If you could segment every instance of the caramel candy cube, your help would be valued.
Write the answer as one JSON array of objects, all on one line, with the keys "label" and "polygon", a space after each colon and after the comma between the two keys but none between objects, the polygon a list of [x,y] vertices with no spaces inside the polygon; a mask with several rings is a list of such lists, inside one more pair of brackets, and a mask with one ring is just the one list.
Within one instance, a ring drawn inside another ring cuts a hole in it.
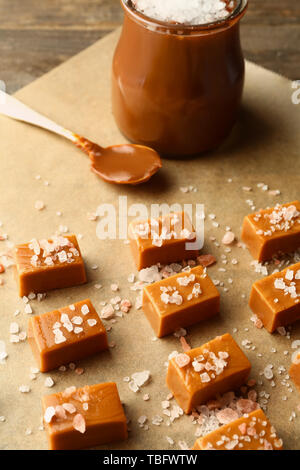
[{"label": "caramel candy cube", "polygon": [[300,246],[300,201],[293,202],[281,205],[277,204],[274,208],[259,211],[245,217],[243,224],[241,238],[248,248],[253,257],[260,262],[269,260],[275,255],[279,253],[289,253],[297,250]]},{"label": "caramel candy cube", "polygon": [[126,439],[128,435],[127,430],[126,417],[119,396],[116,383],[102,383],[77,389],[74,387],[69,387],[63,392],[45,396],[42,399],[45,427],[47,432],[49,445],[49,450],[70,450],[88,448]]},{"label": "caramel candy cube", "polygon": [[38,364],[41,372],[45,372],[56,368],[64,364],[78,360],[108,349],[107,333],[97,313],[90,300],[86,299],[75,304],[37,316],[30,318],[28,325],[28,340]]},{"label": "caramel candy cube", "polygon": [[86,276],[84,264],[75,234],[66,236],[55,236],[47,240],[41,240],[33,239],[29,243],[15,246],[16,273],[20,296],[26,296],[30,293],[42,293],[49,290],[74,286],[82,284],[86,282]]},{"label": "caramel candy cube", "polygon": [[267,330],[271,333],[275,331],[278,327],[284,326],[292,323],[300,319],[300,262],[282,271],[271,275],[257,281],[253,284],[250,296],[249,305],[251,309],[261,320]]},{"label": "caramel candy cube", "polygon": [[293,353],[292,363],[289,370],[289,375],[292,380],[296,386],[300,394],[300,349],[296,351]]},{"label": "caramel candy cube", "polygon": [[220,294],[202,266],[198,266],[187,272],[183,272],[154,283],[145,287],[143,291],[143,310],[147,317],[156,335],[160,337],[167,335],[182,327],[186,327],[209,318],[217,314],[220,308]]},{"label": "caramel candy cube", "polygon": [[196,440],[193,450],[282,450],[282,440],[277,437],[275,430],[262,410],[258,409],[213,431],[202,437]]},{"label": "caramel candy cube", "polygon": [[150,219],[142,221],[135,220],[129,224],[129,234],[130,244],[135,263],[138,270],[154,265],[158,263],[167,264],[174,262],[197,257],[199,253],[199,249],[187,249],[186,244],[196,242],[196,236],[195,231],[188,214],[183,212],[179,213],[172,213],[157,219]]},{"label": "caramel candy cube", "polygon": [[166,383],[178,403],[185,413],[190,413],[195,407],[204,403],[213,398],[218,394],[222,394],[226,392],[237,388],[244,384],[248,377],[251,369],[251,365],[249,361],[230,334],[225,334],[214,339],[200,347],[191,350],[183,354],[178,354],[169,361]]}]

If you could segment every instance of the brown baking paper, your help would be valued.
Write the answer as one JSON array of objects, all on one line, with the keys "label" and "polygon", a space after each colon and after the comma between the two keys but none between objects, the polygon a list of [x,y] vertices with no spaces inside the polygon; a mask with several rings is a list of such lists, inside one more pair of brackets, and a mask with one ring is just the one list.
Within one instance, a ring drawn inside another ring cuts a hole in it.
[{"label": "brown baking paper", "polygon": [[[96,235],[97,222],[89,221],[86,213],[95,211],[101,203],[113,203],[117,209],[119,196],[128,196],[128,203],[201,203],[205,204],[206,215],[213,213],[221,226],[214,227],[210,218],[206,216],[204,253],[213,253],[219,262],[209,269],[209,276],[224,282],[228,292],[221,287],[221,314],[216,318],[189,328],[187,339],[194,348],[219,334],[230,332],[241,346],[243,340],[249,339],[256,350],[244,349],[253,366],[252,377],[264,383],[257,389],[271,394],[266,412],[282,438],[286,449],[299,449],[300,416],[289,422],[290,415],[300,403],[300,396],[293,386],[292,393],[281,383],[287,373],[279,375],[277,370],[279,365],[289,366],[292,351],[290,340],[277,334],[271,335],[265,330],[256,329],[250,319],[251,313],[247,305],[252,282],[261,277],[250,264],[252,259],[248,251],[234,246],[227,265],[222,263],[223,245],[217,247],[209,237],[215,237],[220,242],[228,225],[239,238],[243,217],[252,210],[246,200],[252,199],[256,208],[272,206],[279,202],[288,202],[299,198],[300,166],[300,107],[293,104],[291,83],[286,79],[248,62],[244,98],[239,121],[227,142],[216,152],[181,161],[164,160],[162,170],[146,184],[136,187],[114,186],[103,182],[90,172],[87,157],[64,139],[28,125],[0,116],[0,207],[1,233],[7,233],[9,242],[18,243],[51,235],[62,225],[74,233],[83,235],[80,245],[87,267],[88,283],[84,286],[50,292],[43,302],[32,301],[33,314],[39,314],[89,297],[100,312],[102,301],[108,301],[116,295],[110,288],[111,283],[119,283],[121,297],[128,297],[134,302],[136,293],[131,290],[126,277],[135,270],[129,247],[120,240],[99,240]],[[62,390],[69,385],[81,386],[106,381],[116,381],[130,422],[130,435],[128,441],[105,447],[113,449],[162,449],[179,448],[179,441],[184,441],[190,446],[194,444],[196,427],[186,415],[169,426],[160,406],[168,393],[165,381],[167,356],[174,350],[181,350],[179,340],[172,335],[153,342],[154,334],[142,311],[133,309],[123,318],[118,318],[109,334],[109,341],[116,344],[110,351],[80,362],[85,371],[80,377],[71,370],[38,375],[36,380],[30,381],[30,368],[36,365],[28,343],[10,344],[9,323],[17,321],[23,332],[27,327],[28,316],[24,312],[24,303],[19,297],[11,268],[1,275],[4,285],[0,287],[0,340],[5,341],[8,357],[0,367],[0,415],[7,419],[0,423],[0,449],[47,449],[46,432],[39,429],[41,417],[41,395]],[[120,32],[115,32],[18,92],[16,96],[30,106],[70,129],[105,146],[124,141],[113,120],[110,99],[110,79],[112,55]],[[151,371],[151,381],[137,393],[132,392],[122,378],[143,370]],[[274,364],[275,389],[261,374],[266,364]],[[279,189],[282,193],[276,197],[257,187],[260,182],[268,185],[270,190]],[[142,414],[149,419],[149,430],[141,429],[137,421]],[[164,416],[164,421],[160,426],[152,425],[154,415]],[[182,193],[179,188],[191,185],[197,188],[197,192]],[[45,209],[39,212],[34,206],[37,199],[45,202]],[[44,382],[50,375],[56,384],[50,389],[45,387]],[[292,327],[292,340],[299,338],[299,324]],[[20,393],[19,388],[23,384],[31,386],[30,393]],[[7,241],[0,241],[0,252],[6,251]],[[169,445],[165,436],[170,436],[175,442],[174,446]],[[251,192],[242,191],[243,186],[253,187]],[[97,290],[94,283],[101,283],[104,288]],[[145,393],[150,395],[150,401],[142,400]],[[13,314],[18,308],[21,312],[16,318]],[[233,257],[239,261],[235,266],[231,262]],[[233,279],[233,285],[228,283],[228,277]],[[33,433],[26,434],[28,427]]]}]

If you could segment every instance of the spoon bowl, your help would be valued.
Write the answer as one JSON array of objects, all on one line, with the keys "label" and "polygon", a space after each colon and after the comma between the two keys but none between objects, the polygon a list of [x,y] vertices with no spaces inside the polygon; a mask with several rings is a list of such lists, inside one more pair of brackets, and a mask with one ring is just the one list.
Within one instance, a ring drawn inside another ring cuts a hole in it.
[{"label": "spoon bowl", "polygon": [[77,140],[76,145],[89,155],[91,164],[91,170],[104,180],[110,183],[136,185],[148,181],[162,166],[161,159],[156,151],[148,147],[142,145],[126,144],[115,145],[104,148],[82,137],[76,135]]}]

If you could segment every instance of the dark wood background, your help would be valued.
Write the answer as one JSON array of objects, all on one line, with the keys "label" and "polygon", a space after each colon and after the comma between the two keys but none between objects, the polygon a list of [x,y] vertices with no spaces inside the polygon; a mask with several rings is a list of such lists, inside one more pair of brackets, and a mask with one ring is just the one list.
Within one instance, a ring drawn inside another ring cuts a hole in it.
[{"label": "dark wood background", "polygon": [[[118,0],[0,0],[0,79],[6,82],[8,92],[12,93],[91,44],[120,25],[122,21],[122,11]],[[249,0],[249,9],[242,25],[242,42],[246,58],[293,79],[300,79],[300,0]]]}]

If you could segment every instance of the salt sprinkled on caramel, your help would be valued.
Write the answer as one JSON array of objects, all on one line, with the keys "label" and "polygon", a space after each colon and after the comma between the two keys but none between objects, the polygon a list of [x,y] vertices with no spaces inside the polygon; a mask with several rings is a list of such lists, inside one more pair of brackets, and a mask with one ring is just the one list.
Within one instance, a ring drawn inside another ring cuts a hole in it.
[{"label": "salt sprinkled on caramel", "polygon": [[181,353],[182,354],[178,354],[175,358],[175,360],[177,364],[180,368],[182,368],[189,364],[191,359],[190,358],[187,354]]},{"label": "salt sprinkled on caramel", "polygon": [[83,416],[84,415],[77,413],[79,414],[76,414],[73,420],[73,425],[74,429],[80,432],[81,433],[85,433],[86,429],[86,425],[85,420]]}]

